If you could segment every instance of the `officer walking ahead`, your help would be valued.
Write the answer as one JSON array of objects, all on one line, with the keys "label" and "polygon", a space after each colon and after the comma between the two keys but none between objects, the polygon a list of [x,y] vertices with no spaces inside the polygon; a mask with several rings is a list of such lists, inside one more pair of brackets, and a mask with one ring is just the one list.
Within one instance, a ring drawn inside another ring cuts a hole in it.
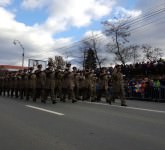
[{"label": "officer walking ahead", "polygon": [[125,95],[124,93],[124,89],[123,74],[121,72],[121,66],[117,65],[114,69],[112,73],[112,77],[111,75],[112,81],[112,99],[111,99],[112,101],[116,99],[115,98],[119,97],[121,100],[121,106],[127,106],[126,103]]}]

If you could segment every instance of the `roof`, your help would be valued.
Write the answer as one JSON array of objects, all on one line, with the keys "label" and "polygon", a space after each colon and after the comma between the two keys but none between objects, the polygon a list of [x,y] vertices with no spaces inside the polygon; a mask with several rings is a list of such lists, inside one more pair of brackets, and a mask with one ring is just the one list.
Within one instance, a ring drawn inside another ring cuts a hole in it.
[{"label": "roof", "polygon": [[0,69],[14,70],[16,70],[27,69],[28,67],[17,66],[9,65],[0,65]]}]

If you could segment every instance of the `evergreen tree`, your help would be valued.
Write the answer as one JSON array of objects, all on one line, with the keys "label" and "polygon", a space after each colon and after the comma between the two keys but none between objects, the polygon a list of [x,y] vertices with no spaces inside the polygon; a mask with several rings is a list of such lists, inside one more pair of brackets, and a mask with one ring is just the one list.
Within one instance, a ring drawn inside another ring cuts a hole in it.
[{"label": "evergreen tree", "polygon": [[85,61],[84,65],[85,63],[85,69],[96,69],[97,66],[96,59],[95,55],[94,50],[93,51],[90,47],[87,51],[87,52],[86,56],[87,54]]}]

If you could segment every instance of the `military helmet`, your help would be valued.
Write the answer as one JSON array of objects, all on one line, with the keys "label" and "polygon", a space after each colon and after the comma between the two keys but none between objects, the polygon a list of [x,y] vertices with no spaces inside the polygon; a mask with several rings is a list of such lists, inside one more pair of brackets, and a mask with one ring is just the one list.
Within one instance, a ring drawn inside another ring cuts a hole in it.
[{"label": "military helmet", "polygon": [[71,67],[71,63],[67,63],[66,66],[66,67],[70,68],[68,67]]},{"label": "military helmet", "polygon": [[53,66],[53,62],[48,62],[48,66]]},{"label": "military helmet", "polygon": [[57,66],[57,69],[61,69],[61,66]]},{"label": "military helmet", "polygon": [[77,69],[75,66],[71,68],[74,70],[78,70]]},{"label": "military helmet", "polygon": [[33,70],[35,68],[33,67],[29,67],[28,70]]},{"label": "military helmet", "polygon": [[26,72],[29,70],[26,68],[25,67],[23,71]]},{"label": "military helmet", "polygon": [[40,64],[36,67],[38,68],[42,68],[42,64]]}]

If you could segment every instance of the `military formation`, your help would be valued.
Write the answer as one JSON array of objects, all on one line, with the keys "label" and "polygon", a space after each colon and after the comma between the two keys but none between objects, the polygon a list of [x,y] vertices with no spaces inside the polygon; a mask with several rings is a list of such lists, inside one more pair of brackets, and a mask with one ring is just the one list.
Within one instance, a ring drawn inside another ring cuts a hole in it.
[{"label": "military formation", "polygon": [[51,100],[52,104],[56,104],[58,100],[64,102],[71,100],[73,104],[79,100],[85,100],[93,102],[96,101],[101,101],[101,98],[105,98],[107,103],[111,104],[111,102],[114,102],[116,98],[121,98],[121,106],[127,106],[124,94],[123,77],[120,66],[115,67],[111,75],[106,68],[102,68],[98,74],[93,70],[89,69],[83,70],[79,70],[75,67],[71,67],[71,64],[67,64],[65,69],[62,70],[60,66],[55,69],[54,70],[53,63],[49,62],[47,66],[48,66],[44,71],[41,64],[38,65],[36,71],[32,66],[27,69],[21,70],[17,72],[10,72],[5,75],[0,77],[0,95],[3,96],[16,97],[14,98],[24,99],[28,101],[31,100],[35,102],[39,99],[42,103],[46,103],[49,100]]}]

